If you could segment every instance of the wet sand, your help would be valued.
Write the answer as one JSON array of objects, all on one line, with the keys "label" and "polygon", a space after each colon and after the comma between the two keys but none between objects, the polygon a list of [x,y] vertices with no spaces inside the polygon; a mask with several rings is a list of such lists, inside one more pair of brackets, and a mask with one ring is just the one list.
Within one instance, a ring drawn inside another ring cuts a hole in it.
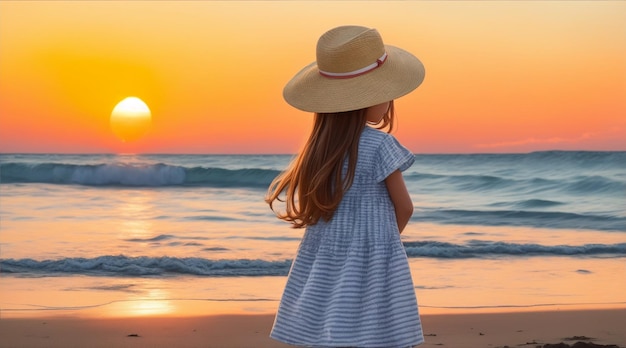
[{"label": "wet sand", "polygon": [[[274,319],[273,315],[215,315],[217,316],[172,317],[83,318],[75,317],[0,318],[0,347],[216,347],[220,348],[239,347],[290,347],[267,337]],[[626,309],[604,310],[558,310],[539,312],[488,313],[468,314],[430,314],[422,316],[426,343],[419,347],[448,347],[463,348],[546,347],[563,342],[562,348],[572,346],[578,342],[586,342],[579,347],[611,346],[626,347]]]}]

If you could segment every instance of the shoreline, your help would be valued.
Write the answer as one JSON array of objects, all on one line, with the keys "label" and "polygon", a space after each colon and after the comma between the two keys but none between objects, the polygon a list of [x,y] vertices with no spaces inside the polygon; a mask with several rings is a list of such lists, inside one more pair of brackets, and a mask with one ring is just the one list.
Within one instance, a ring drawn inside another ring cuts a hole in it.
[{"label": "shoreline", "polygon": [[[222,314],[218,315],[184,317],[160,317],[86,318],[74,316],[58,317],[0,318],[0,347],[198,347],[217,347],[221,348],[238,347],[280,348],[289,346],[273,340],[268,336],[274,319],[274,314]],[[458,348],[503,347],[542,347],[547,344],[565,343],[571,345],[577,342],[590,342],[600,345],[613,345],[626,348],[626,329],[622,326],[626,321],[626,308],[613,309],[565,310],[485,313],[447,314],[422,314],[422,321],[426,342],[418,347],[453,347]]]}]

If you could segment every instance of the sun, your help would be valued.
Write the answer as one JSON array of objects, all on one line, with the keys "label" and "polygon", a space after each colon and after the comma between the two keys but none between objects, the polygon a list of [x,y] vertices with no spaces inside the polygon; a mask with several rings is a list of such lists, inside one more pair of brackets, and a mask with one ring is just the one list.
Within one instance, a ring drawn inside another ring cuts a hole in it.
[{"label": "sun", "polygon": [[113,132],[118,138],[125,142],[130,142],[140,139],[150,128],[152,121],[150,109],[148,107],[142,100],[136,97],[130,96],[119,102],[114,108],[111,114],[110,121],[110,125]]}]

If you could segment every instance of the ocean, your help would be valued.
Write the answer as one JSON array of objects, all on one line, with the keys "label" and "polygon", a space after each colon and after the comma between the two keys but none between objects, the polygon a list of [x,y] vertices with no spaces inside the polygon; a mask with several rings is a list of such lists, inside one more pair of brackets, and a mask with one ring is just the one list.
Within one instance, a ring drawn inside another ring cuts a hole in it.
[{"label": "ocean", "polygon": [[[71,315],[123,316],[130,315],[198,315],[216,313],[269,313],[275,310],[302,232],[277,219],[263,200],[268,183],[290,163],[290,155],[119,155],[1,154],[0,159],[0,316]],[[551,151],[520,154],[416,155],[416,163],[403,174],[416,210],[402,237],[411,267],[421,312],[427,313],[547,308],[626,307],[626,152],[578,152]]]}]

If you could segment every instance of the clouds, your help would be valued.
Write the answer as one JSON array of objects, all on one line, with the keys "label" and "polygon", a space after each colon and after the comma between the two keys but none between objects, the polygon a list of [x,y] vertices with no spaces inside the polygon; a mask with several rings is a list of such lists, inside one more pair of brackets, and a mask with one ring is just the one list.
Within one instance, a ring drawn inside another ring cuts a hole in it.
[{"label": "clouds", "polygon": [[476,144],[474,147],[481,150],[494,150],[503,149],[516,151],[525,148],[544,148],[548,149],[561,148],[573,148],[583,149],[590,145],[589,143],[600,140],[604,142],[614,140],[617,145],[622,147],[626,146],[626,130],[622,127],[614,127],[608,131],[592,132],[586,132],[574,137],[557,137],[541,138],[531,137],[519,140],[505,141],[500,142]]}]

